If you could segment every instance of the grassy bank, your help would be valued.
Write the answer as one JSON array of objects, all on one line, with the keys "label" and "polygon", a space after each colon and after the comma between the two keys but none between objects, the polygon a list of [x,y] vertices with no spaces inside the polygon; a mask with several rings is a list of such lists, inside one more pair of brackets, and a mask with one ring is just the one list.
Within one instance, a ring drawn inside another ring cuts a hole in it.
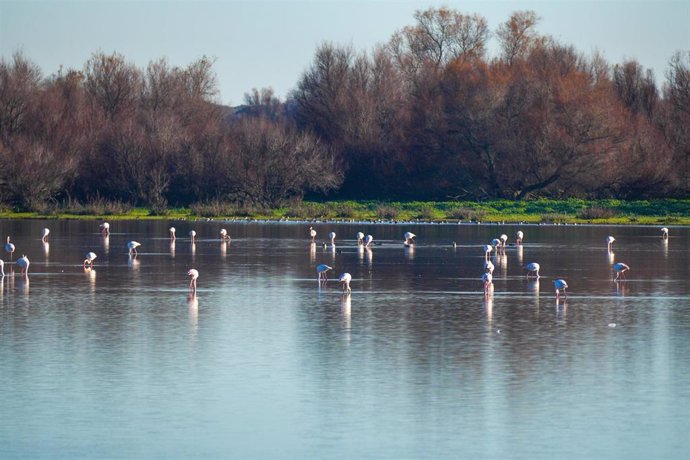
[{"label": "grassy bank", "polygon": [[676,199],[631,201],[613,200],[582,200],[578,199],[556,200],[543,199],[528,201],[494,200],[479,202],[385,202],[363,201],[301,202],[275,209],[266,209],[245,206],[241,207],[217,202],[196,204],[186,209],[171,209],[156,212],[142,208],[133,208],[123,205],[100,209],[84,207],[75,212],[69,209],[59,209],[41,213],[0,211],[0,218],[16,218],[33,219],[40,218],[63,219],[166,219],[173,220],[211,218],[219,219],[320,220],[362,220],[456,222],[588,223],[595,224],[647,224],[690,225],[690,199],[680,200]]}]

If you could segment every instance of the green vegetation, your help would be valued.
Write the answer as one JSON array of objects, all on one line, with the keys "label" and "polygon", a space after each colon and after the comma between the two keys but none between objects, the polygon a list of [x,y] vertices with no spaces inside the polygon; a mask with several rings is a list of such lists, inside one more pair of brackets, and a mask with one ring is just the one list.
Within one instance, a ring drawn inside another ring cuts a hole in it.
[{"label": "green vegetation", "polygon": [[44,212],[15,212],[0,209],[0,218],[104,219],[167,219],[172,220],[213,218],[220,219],[315,220],[340,220],[458,222],[588,223],[595,224],[667,224],[690,225],[690,199],[643,200],[639,201],[570,199],[564,200],[540,199],[531,201],[491,200],[480,202],[461,201],[443,202],[404,202],[350,201],[311,202],[301,201],[281,208],[267,209],[262,207],[238,206],[222,202],[196,203],[189,208],[155,211],[145,208],[135,208],[115,203],[70,207]]}]

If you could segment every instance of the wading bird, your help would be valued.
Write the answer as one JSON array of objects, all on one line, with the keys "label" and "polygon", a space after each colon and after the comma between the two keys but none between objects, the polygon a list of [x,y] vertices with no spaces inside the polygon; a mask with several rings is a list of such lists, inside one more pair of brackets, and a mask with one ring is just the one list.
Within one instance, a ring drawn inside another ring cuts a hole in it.
[{"label": "wading bird", "polygon": [[614,264],[613,268],[616,272],[616,276],[615,280],[621,279],[625,279],[625,272],[630,269],[630,267],[624,263],[618,263]]},{"label": "wading bird", "polygon": [[221,228],[220,233],[221,240],[226,241],[230,241],[231,238],[230,237],[228,234],[226,229],[222,229]]},{"label": "wading bird", "polygon": [[493,278],[491,273],[487,272],[483,274],[481,279],[482,279],[484,290],[485,293],[489,293],[488,292],[492,283],[492,278]]},{"label": "wading bird", "polygon": [[110,225],[108,222],[104,222],[99,225],[100,231],[104,236],[108,236],[110,232]]},{"label": "wading bird", "polygon": [[668,228],[664,227],[659,230],[662,232],[662,238],[666,239],[667,237],[668,239],[668,235],[669,231]]},{"label": "wading bird", "polygon": [[314,243],[316,238],[317,234],[316,230],[312,229],[314,228],[310,226],[309,229],[309,233],[311,240],[312,243]]},{"label": "wading bird", "polygon": [[414,244],[414,239],[416,236],[414,233],[410,232],[405,232],[404,237],[405,238],[404,243],[405,246],[410,246]]},{"label": "wading bird", "polygon": [[484,245],[483,247],[485,254],[485,259],[487,260],[489,259],[489,255],[492,251],[493,250],[493,246],[489,245]]},{"label": "wading bird", "polygon": [[567,300],[567,294],[566,289],[568,286],[565,280],[561,279],[557,279],[553,281],[553,282],[556,292],[556,298],[558,301],[560,293],[560,290],[562,290],[565,297]]},{"label": "wading bird", "polygon": [[133,241],[129,241],[127,244],[128,249],[129,251],[129,255],[133,255],[132,254],[136,256],[138,254],[136,248],[140,246],[141,245],[139,242]]},{"label": "wading bird", "polygon": [[616,239],[612,236],[608,236],[606,239],[607,244],[607,248],[610,252],[612,249],[612,245],[615,240]]},{"label": "wading bird", "polygon": [[199,271],[195,269],[191,269],[187,272],[187,276],[190,276],[191,278],[190,282],[189,287],[193,292],[196,292],[196,283],[199,276]]},{"label": "wading bird", "polygon": [[522,244],[523,238],[524,235],[522,231],[517,231],[516,236],[516,243],[518,244]]},{"label": "wading bird", "polygon": [[329,271],[333,268],[325,264],[319,264],[316,268],[318,279],[320,281],[327,281],[328,279],[327,275],[328,269]]},{"label": "wading bird", "polygon": [[357,240],[357,244],[359,245],[363,244],[363,241],[365,236],[362,232],[358,232],[356,235]]},{"label": "wading bird", "polygon": [[332,246],[335,246],[335,242],[336,234],[335,232],[330,232],[328,235],[328,237],[330,241]]},{"label": "wading bird", "polygon": [[344,273],[340,275],[339,280],[342,284],[342,289],[344,293],[349,293],[351,292],[350,283],[352,278],[350,274],[348,273]]},{"label": "wading bird", "polygon": [[535,261],[524,266],[524,268],[527,272],[526,276],[529,278],[531,273],[534,273],[536,278],[538,278],[541,276],[539,275],[540,265],[537,263]]},{"label": "wading bird", "polygon": [[14,244],[10,242],[10,236],[7,237],[7,242],[5,246],[5,251],[10,254],[10,260],[14,259],[13,258],[13,253],[15,252],[15,248],[16,249]]},{"label": "wading bird", "polygon": [[370,247],[372,242],[373,242],[373,236],[371,235],[366,235],[364,243],[365,247]]},{"label": "wading bird", "polygon": [[505,247],[507,243],[508,237],[506,234],[501,234],[499,238],[501,241],[502,248],[503,247]]},{"label": "wading bird", "polygon": [[190,238],[192,243],[195,243],[196,233],[196,231],[195,230],[191,230],[189,233]]},{"label": "wading bird", "polygon": [[494,264],[489,260],[486,260],[484,264],[484,268],[486,273],[493,274],[493,272],[495,268]]},{"label": "wading bird", "polygon": [[42,240],[43,242],[47,242],[48,236],[50,232],[51,231],[47,228],[44,228],[42,232]]},{"label": "wading bird", "polygon": [[170,240],[172,241],[176,240],[176,231],[175,227],[170,227],[169,230]]},{"label": "wading bird", "polygon": [[93,252],[90,252],[86,253],[85,258],[83,264],[83,268],[86,269],[88,264],[90,268],[93,268],[93,262],[97,257],[97,255]]},{"label": "wading bird", "polygon": [[21,255],[23,256],[19,258],[16,263],[20,267],[21,271],[21,273],[25,275],[23,276],[28,276],[28,271],[30,263],[29,259],[24,255]]}]

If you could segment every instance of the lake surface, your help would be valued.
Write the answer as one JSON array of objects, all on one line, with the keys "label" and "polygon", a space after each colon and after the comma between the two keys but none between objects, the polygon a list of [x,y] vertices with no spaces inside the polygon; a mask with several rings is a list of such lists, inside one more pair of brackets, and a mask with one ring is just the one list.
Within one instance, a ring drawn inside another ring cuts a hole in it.
[{"label": "lake surface", "polygon": [[[17,248],[14,259],[25,253],[31,261],[27,280],[2,251],[6,275],[0,282],[0,458],[435,458],[617,459],[686,458],[690,449],[690,228],[670,227],[670,238],[664,241],[657,227],[280,223],[168,222],[112,222],[109,238],[100,236],[97,221],[0,221],[0,238],[11,236]],[[504,255],[494,255],[493,293],[485,297],[481,280],[485,245],[503,232],[510,237]],[[568,299],[556,302],[552,281],[557,277],[568,280]],[[530,262],[541,263],[541,280],[526,280],[521,266]],[[334,267],[325,286],[318,285],[315,267],[322,262]],[[342,272],[352,273],[352,294],[344,297],[336,277]],[[186,273],[191,267],[200,270],[197,295],[190,295]],[[356,246],[355,233],[373,234],[375,244],[369,251]],[[627,281],[614,282],[614,262],[628,263]],[[415,248],[405,248],[401,242],[405,230],[418,234]],[[98,254],[93,271],[81,268],[85,252]],[[130,239],[141,242],[137,258],[128,257],[126,244]],[[329,231],[337,232],[336,249],[321,246]],[[222,244],[217,235],[222,226],[231,234],[232,243]],[[309,245],[308,225],[318,230],[317,245]],[[518,228],[526,233],[522,247],[513,244]],[[175,225],[179,239],[171,246],[168,226]],[[616,236],[612,254],[606,250],[605,236]],[[51,229],[48,245],[40,241],[43,226]],[[193,246],[187,234],[192,228],[199,234]]]}]

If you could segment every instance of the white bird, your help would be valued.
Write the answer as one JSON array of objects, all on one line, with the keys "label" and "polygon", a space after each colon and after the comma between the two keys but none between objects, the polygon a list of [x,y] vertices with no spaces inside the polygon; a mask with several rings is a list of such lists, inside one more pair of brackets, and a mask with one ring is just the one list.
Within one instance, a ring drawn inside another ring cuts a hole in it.
[{"label": "white bird", "polygon": [[28,276],[28,271],[30,263],[29,259],[24,255],[21,255],[23,256],[19,258],[16,263],[20,267],[21,271],[21,273],[25,275],[26,276]]},{"label": "white bird", "polygon": [[227,232],[227,230],[223,228],[223,229],[220,230],[220,236],[223,241],[228,241],[231,239]]},{"label": "white bird", "polygon": [[524,268],[527,272],[527,277],[529,278],[530,277],[530,273],[534,272],[536,277],[536,278],[540,278],[539,272],[540,268],[540,267],[539,263],[533,262],[524,266]]},{"label": "white bird", "polygon": [[328,277],[327,276],[327,271],[332,269],[333,268],[325,264],[319,264],[316,268],[318,279],[320,281],[322,280],[327,281]]},{"label": "white bird", "polygon": [[170,240],[173,241],[176,239],[176,231],[175,227],[171,227],[169,228]]},{"label": "white bird", "polygon": [[336,234],[335,232],[330,232],[328,235],[328,237],[330,241],[332,246],[335,246],[335,242]]},{"label": "white bird", "polygon": [[191,277],[189,288],[194,292],[196,292],[196,282],[199,276],[199,274],[198,270],[194,269],[190,269],[187,273],[188,274],[186,275]]},{"label": "white bird", "polygon": [[616,272],[616,276],[615,280],[621,279],[625,279],[625,272],[630,269],[630,267],[624,263],[618,263],[614,264],[613,268]]},{"label": "white bird", "polygon": [[416,236],[414,233],[410,232],[405,232],[404,235],[404,239],[405,237],[404,243],[406,246],[410,246],[414,244],[414,239]]},{"label": "white bird", "polygon": [[488,260],[489,256],[493,249],[493,246],[489,245],[484,245],[483,248],[485,255],[486,260]]},{"label": "white bird", "polygon": [[501,234],[499,238],[501,241],[503,247],[505,247],[508,239],[508,236],[505,234]]},{"label": "white bird", "polygon": [[358,232],[356,235],[358,245],[362,244],[365,236],[362,232]]},{"label": "white bird", "polygon": [[192,243],[195,243],[196,232],[195,230],[191,230],[189,233],[190,238]]},{"label": "white bird", "polygon": [[493,278],[491,273],[486,272],[482,275],[482,279],[485,293],[488,292],[489,289],[492,283],[492,278]]},{"label": "white bird", "polygon": [[495,248],[496,248],[500,247],[502,243],[500,239],[494,238],[491,243],[491,245]]},{"label": "white bird", "polygon": [[524,235],[522,231],[517,231],[516,236],[517,237],[516,242],[518,244],[522,244],[523,239]]},{"label": "white bird", "polygon": [[104,222],[99,225],[99,226],[101,233],[106,236],[109,235],[110,231],[110,225],[108,222]]},{"label": "white bird", "polygon": [[615,240],[616,239],[612,236],[608,236],[606,239],[607,244],[607,248],[610,252],[612,249],[612,245]]},{"label": "white bird", "polygon": [[48,234],[49,236],[50,231],[48,228],[44,228],[42,232],[42,240],[43,242],[47,242]]},{"label": "white bird", "polygon": [[339,278],[339,282],[343,283],[343,292],[345,293],[349,293],[351,292],[350,283],[352,278],[350,274],[348,273],[342,273]]},{"label": "white bird", "polygon": [[561,279],[557,279],[553,281],[553,282],[556,292],[556,296],[557,300],[559,298],[560,290],[563,290],[563,294],[567,300],[567,294],[566,289],[568,286],[565,280]]},{"label": "white bird", "polygon": [[317,233],[316,230],[312,229],[314,228],[310,226],[309,229],[309,233],[311,240],[312,244],[313,242],[314,244]]},{"label": "white bird", "polygon": [[493,274],[493,272],[495,268],[494,264],[489,260],[486,260],[484,264],[484,268],[486,273]]},{"label": "white bird", "polygon": [[135,256],[138,254],[136,248],[140,246],[141,245],[139,242],[133,241],[129,241],[127,244],[128,250],[129,248],[129,253],[130,255],[134,254]]},{"label": "white bird", "polygon": [[83,268],[86,269],[86,265],[88,264],[92,269],[93,267],[93,262],[97,257],[97,255],[93,252],[89,252],[85,254],[85,259],[83,263]]},{"label": "white bird", "polygon": [[5,276],[4,269],[4,262],[1,258],[0,260],[0,278]]},{"label": "white bird", "polygon": [[371,235],[367,235],[364,242],[366,247],[370,247],[371,244],[373,240],[373,236]]},{"label": "white bird", "polygon": [[10,242],[10,236],[7,237],[7,242],[5,246],[5,251],[9,253],[10,255],[10,260],[14,259],[13,258],[13,254],[15,250],[15,246],[14,244]]},{"label": "white bird", "polygon": [[668,239],[668,235],[669,231],[668,228],[664,227],[659,230],[662,232],[662,238],[666,239],[667,237]]}]

